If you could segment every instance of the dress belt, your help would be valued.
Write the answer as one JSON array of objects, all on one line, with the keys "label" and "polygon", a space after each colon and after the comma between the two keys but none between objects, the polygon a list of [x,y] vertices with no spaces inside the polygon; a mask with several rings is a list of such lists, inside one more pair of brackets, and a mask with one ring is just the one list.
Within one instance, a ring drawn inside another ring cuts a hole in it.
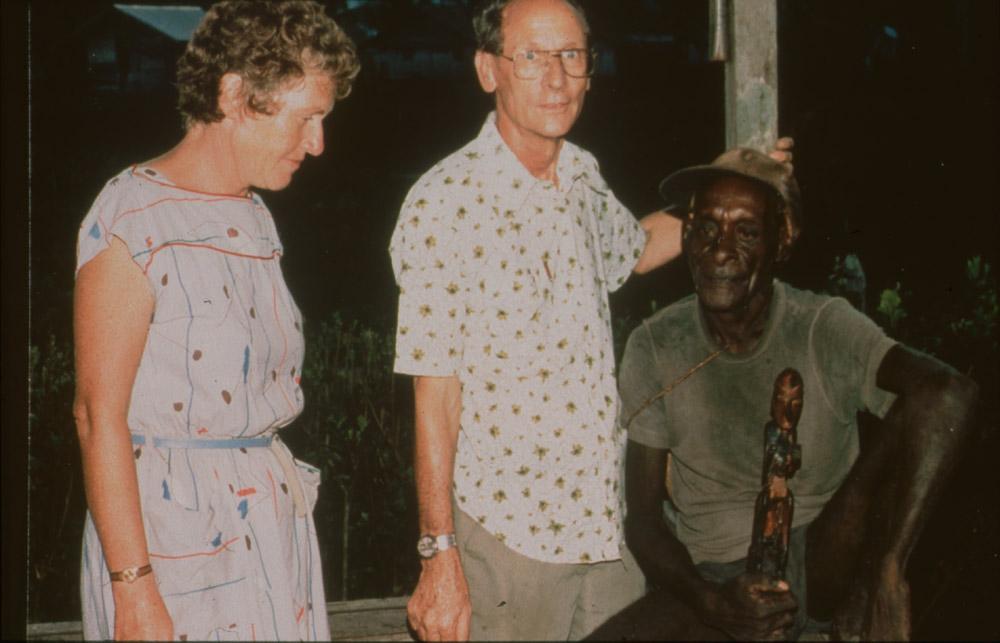
[{"label": "dress belt", "polygon": [[[281,442],[272,436],[249,438],[201,439],[170,438],[152,437],[153,446],[161,448],[196,449],[223,449],[269,447],[281,466],[290,485],[296,517],[305,517],[306,513],[305,500],[301,480],[292,458],[287,448],[282,448]],[[131,438],[132,443],[136,445],[144,445],[148,442],[145,435],[132,433]]]},{"label": "dress belt", "polygon": [[[152,437],[154,447],[165,448],[208,449],[219,449],[265,447],[272,446],[273,436],[249,438],[201,439],[170,438]],[[147,441],[145,435],[132,433],[131,437],[132,443],[136,445],[144,445]]]}]

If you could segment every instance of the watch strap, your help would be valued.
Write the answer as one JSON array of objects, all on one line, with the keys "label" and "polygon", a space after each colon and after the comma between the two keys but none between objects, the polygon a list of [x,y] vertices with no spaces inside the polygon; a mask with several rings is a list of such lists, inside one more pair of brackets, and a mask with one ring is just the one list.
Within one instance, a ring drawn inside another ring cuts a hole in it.
[{"label": "watch strap", "polygon": [[457,545],[456,535],[453,533],[448,534],[443,534],[435,537],[435,544],[438,552],[444,551]]},{"label": "watch strap", "polygon": [[152,572],[152,565],[147,563],[146,565],[139,567],[129,567],[119,571],[109,573],[110,580],[114,582],[120,582],[131,583],[140,578]]}]

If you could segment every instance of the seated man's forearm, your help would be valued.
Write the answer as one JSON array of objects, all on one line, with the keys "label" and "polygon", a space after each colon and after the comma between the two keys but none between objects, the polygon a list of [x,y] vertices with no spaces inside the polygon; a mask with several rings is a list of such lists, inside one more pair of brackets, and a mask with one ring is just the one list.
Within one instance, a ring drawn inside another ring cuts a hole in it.
[{"label": "seated man's forearm", "polygon": [[670,592],[694,608],[705,592],[711,590],[711,584],[700,577],[686,547],[681,543],[664,522],[663,513],[665,466],[666,452],[629,441],[626,458],[626,488],[628,511],[625,525],[626,531],[626,542],[639,563],[650,585]]},{"label": "seated man's forearm", "polygon": [[[796,603],[785,584],[781,590],[762,575],[743,574],[721,585],[702,579],[687,549],[664,522],[663,509],[666,451],[651,448],[629,441],[626,459],[626,493],[629,510],[626,522],[626,539],[650,585],[661,590],[660,595],[677,601],[662,600],[661,608],[679,610],[671,616],[688,625],[700,622],[712,631],[686,630],[687,634],[717,638],[722,632],[736,639],[758,639],[786,633],[793,621]],[[684,634],[665,630],[661,635],[668,638]]]},{"label": "seated man's forearm", "polygon": [[662,517],[642,516],[634,516],[631,511],[626,521],[626,539],[650,586],[669,592],[696,610],[700,610],[701,603],[705,594],[713,589],[712,584],[699,575],[688,551],[665,524]]}]

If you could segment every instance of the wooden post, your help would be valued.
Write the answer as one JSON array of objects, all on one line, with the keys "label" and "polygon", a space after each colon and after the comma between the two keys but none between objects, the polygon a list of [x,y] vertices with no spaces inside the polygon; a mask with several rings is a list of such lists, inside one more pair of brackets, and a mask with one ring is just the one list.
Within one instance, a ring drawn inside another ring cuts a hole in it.
[{"label": "wooden post", "polygon": [[725,58],[726,147],[745,146],[765,151],[771,149],[778,136],[778,87],[777,0],[724,0],[729,40]]}]

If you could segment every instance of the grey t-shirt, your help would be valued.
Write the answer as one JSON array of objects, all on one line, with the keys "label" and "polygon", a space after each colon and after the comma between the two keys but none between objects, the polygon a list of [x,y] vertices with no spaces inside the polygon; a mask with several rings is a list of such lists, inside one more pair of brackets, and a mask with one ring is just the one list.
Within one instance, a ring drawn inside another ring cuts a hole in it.
[{"label": "grey t-shirt", "polygon": [[[651,447],[671,450],[671,497],[678,510],[676,533],[695,561],[728,562],[745,557],[750,543],[755,498],[760,488],[764,427],[770,416],[770,403],[775,377],[786,367],[796,368],[804,380],[804,408],[798,427],[798,441],[802,446],[802,467],[789,482],[796,499],[792,526],[809,525],[843,481],[858,454],[856,411],[865,409],[882,418],[896,397],[876,386],[876,373],[886,353],[895,344],[878,326],[844,300],[799,290],[776,280],[769,318],[760,342],[753,352],[736,356],[724,353],[634,417],[628,429],[629,439]],[[619,422],[623,426],[643,403],[716,350],[706,331],[694,294],[651,316],[630,335],[620,369],[619,386],[623,403]]]}]

